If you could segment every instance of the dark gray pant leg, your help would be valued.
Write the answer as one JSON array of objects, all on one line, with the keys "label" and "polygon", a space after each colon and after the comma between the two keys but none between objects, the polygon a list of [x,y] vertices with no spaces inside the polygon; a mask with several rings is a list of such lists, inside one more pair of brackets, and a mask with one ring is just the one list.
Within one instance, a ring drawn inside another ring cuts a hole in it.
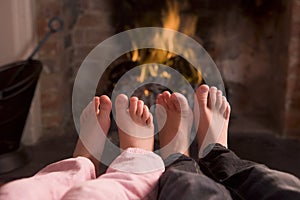
[{"label": "dark gray pant leg", "polygon": [[190,199],[196,199],[221,200],[232,199],[229,191],[225,187],[206,176],[201,172],[197,163],[192,159],[185,156],[181,156],[180,158],[173,163],[167,167],[165,173],[161,177],[159,183],[159,188],[158,199],[162,200],[173,199],[171,200]]},{"label": "dark gray pant leg", "polygon": [[241,159],[230,150],[218,144],[217,144],[209,154],[198,161],[201,169],[205,174],[226,187],[230,191],[233,198],[236,199],[272,199],[277,200],[284,199],[300,199],[300,180],[296,177],[290,174],[281,172],[267,168],[266,166],[249,161]]}]

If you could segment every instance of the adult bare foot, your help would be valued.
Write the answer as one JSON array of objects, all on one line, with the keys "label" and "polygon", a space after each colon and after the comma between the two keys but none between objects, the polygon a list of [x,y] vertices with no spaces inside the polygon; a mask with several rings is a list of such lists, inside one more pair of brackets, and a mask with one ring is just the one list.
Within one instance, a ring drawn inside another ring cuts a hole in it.
[{"label": "adult bare foot", "polygon": [[130,147],[134,148],[138,148],[150,151],[153,151],[154,139],[154,131],[153,118],[148,108],[144,103],[144,102],[140,100],[136,97],[130,97],[130,105],[128,110],[128,100],[127,95],[121,94],[117,96],[115,104],[116,108],[116,123],[117,121],[121,149],[125,150]]},{"label": "adult bare foot", "polygon": [[95,166],[96,173],[99,167],[99,161],[102,155],[103,150],[105,143],[107,134],[109,130],[111,121],[110,120],[110,113],[112,108],[112,104],[108,96],[104,95],[100,97],[94,97],[93,101],[91,101],[83,111],[80,117],[80,132],[79,139],[75,148],[73,155],[75,157],[79,156],[83,156],[88,158],[92,161]]},{"label": "adult bare foot", "polygon": [[189,156],[189,136],[192,126],[193,121],[193,117],[192,112],[188,104],[187,100],[182,94],[178,93],[172,93],[172,95],[166,91],[161,94],[159,94],[156,100],[156,115],[157,123],[159,131],[160,148],[160,153],[163,159],[174,153],[181,153]]},{"label": "adult bare foot", "polygon": [[225,96],[222,96],[222,92],[215,87],[210,88],[206,85],[201,85],[196,91],[195,100],[194,113],[194,117],[195,125],[197,129],[197,137],[199,149],[199,157],[205,156],[209,151],[209,150],[204,153],[204,149],[210,144],[218,143],[226,147],[227,147],[227,141],[228,127],[230,112],[230,106]]}]

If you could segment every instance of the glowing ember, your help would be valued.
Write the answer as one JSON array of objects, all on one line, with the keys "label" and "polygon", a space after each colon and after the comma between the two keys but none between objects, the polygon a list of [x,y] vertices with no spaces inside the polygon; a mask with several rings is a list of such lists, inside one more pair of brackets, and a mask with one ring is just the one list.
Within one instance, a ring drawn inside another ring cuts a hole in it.
[{"label": "glowing ember", "polygon": [[147,89],[146,90],[145,88],[144,93],[147,98],[150,94],[149,90]]}]

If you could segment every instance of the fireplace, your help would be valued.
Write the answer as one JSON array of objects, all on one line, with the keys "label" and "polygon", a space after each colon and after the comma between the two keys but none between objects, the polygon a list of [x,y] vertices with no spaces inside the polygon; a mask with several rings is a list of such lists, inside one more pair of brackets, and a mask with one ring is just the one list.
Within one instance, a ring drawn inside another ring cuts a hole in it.
[{"label": "fireplace", "polygon": [[[239,133],[246,132],[271,132],[279,135],[299,138],[300,122],[300,86],[299,82],[300,72],[300,25],[300,0],[187,0],[178,2],[179,18],[171,12],[175,23],[168,24],[169,28],[178,26],[178,30],[189,35],[202,44],[216,63],[221,73],[227,89],[227,95],[232,107],[232,118],[230,124],[230,131]],[[66,29],[62,34],[63,37],[53,38],[51,44],[42,49],[39,57],[45,65],[45,71],[42,75],[41,94],[43,124],[45,128],[51,129],[64,124],[64,119],[70,119],[70,103],[61,97],[60,87],[64,87],[72,89],[77,70],[84,59],[91,50],[102,41],[115,34],[128,29],[148,26],[162,27],[167,12],[168,0],[161,1],[157,0],[142,1],[134,0],[117,1],[93,0],[86,1],[78,0],[70,0],[58,1],[46,0],[42,2],[37,1],[38,33],[42,37],[47,26],[46,22],[49,16],[60,15],[65,19]],[[136,60],[128,59],[128,55],[124,55],[111,64],[123,64],[125,68],[135,64]],[[143,96],[151,95],[151,91],[146,88],[142,88],[136,92]],[[98,88],[97,94],[107,93],[107,91]],[[182,63],[186,61],[174,57]],[[69,82],[69,87],[65,83],[65,79]],[[50,90],[52,98],[48,98]],[[56,105],[51,108],[47,105]]]},{"label": "fireplace", "polygon": [[[287,41],[281,37],[287,34],[285,21],[287,17],[288,10],[286,1],[280,0],[271,1],[265,0],[222,0],[214,1],[208,0],[170,1],[145,1],[129,0],[127,1],[112,1],[113,10],[112,20],[117,32],[133,28],[149,26],[159,26],[177,30],[186,34],[198,41],[210,54],[216,63],[222,75],[226,88],[228,99],[232,107],[232,115],[230,131],[235,132],[254,132],[261,133],[278,131],[281,127],[279,121],[281,117],[284,94],[284,77],[280,75],[284,72],[284,65],[287,61],[286,59],[287,51],[281,51],[287,48]],[[150,62],[162,63],[172,67],[184,74],[194,88],[205,81],[189,63],[179,56],[155,49],[143,49],[136,51],[130,52],[122,56],[109,66],[100,80],[96,95],[106,94],[110,95],[114,85],[125,72],[138,65]],[[156,95],[167,88],[155,85],[146,85],[133,94],[146,101],[148,106],[154,103]]]}]

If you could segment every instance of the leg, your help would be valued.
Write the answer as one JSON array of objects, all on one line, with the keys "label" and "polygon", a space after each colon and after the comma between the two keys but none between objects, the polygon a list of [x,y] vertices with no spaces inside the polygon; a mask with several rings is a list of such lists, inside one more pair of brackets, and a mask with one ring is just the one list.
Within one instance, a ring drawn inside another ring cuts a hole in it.
[{"label": "leg", "polygon": [[110,100],[105,94],[100,97],[94,97],[93,101],[89,103],[87,107],[83,111],[80,117],[80,132],[79,139],[75,148],[73,155],[75,157],[79,156],[83,156],[88,158],[92,161],[95,166],[96,174],[98,173],[99,167],[99,161],[101,157],[105,143],[106,138],[108,131],[110,127],[110,113],[112,108],[112,104]]},{"label": "leg", "polygon": [[89,159],[82,157],[78,157],[60,161],[47,166],[32,177],[28,178],[25,178],[10,182],[0,187],[0,199],[11,200],[25,199],[38,200],[42,199],[46,200],[50,200],[61,199],[64,194],[73,186],[84,182],[88,180],[95,179],[95,170],[93,164]]},{"label": "leg", "polygon": [[128,110],[128,97],[122,94],[117,97],[116,102],[116,122],[117,122],[120,141],[120,147],[124,150],[130,147],[141,148],[149,151],[153,151],[154,137],[154,130],[153,119],[152,115],[149,111],[148,107],[144,103],[144,102],[135,97],[130,98],[130,106]]},{"label": "leg", "polygon": [[191,131],[192,119],[192,112],[185,97],[180,94],[174,92],[171,96],[168,92],[159,95],[156,101],[157,102],[156,115],[158,124],[160,144],[162,148],[161,154],[164,159],[165,157],[166,172],[161,177],[159,183],[159,194],[158,199],[196,199],[200,198],[205,199],[231,199],[229,192],[225,187],[215,182],[202,174],[197,163],[193,159],[188,157],[189,133]]},{"label": "leg", "polygon": [[201,169],[205,174],[228,188],[235,199],[300,199],[300,180],[294,176],[289,174],[267,168],[266,166],[251,162],[252,161],[243,160],[238,157],[231,151],[223,146],[217,144],[207,156],[199,160],[199,164]]},{"label": "leg", "polygon": [[174,153],[181,153],[189,156],[189,134],[191,130],[192,126],[193,117],[192,112],[185,97],[181,94],[177,93],[173,93],[172,96],[169,92],[165,92],[162,94],[158,95],[156,102],[156,115],[159,132],[160,148],[161,146],[160,153],[162,158],[166,159],[170,155]]},{"label": "leg", "polygon": [[[221,97],[221,92],[216,90],[215,88],[208,89],[208,86],[204,85],[198,88],[196,94],[198,102],[200,115],[199,128],[197,134],[199,144],[203,144],[204,138],[207,138],[207,134],[217,135],[214,142],[206,143],[203,148],[203,152],[208,152],[205,157],[201,158],[200,156],[199,164],[202,171],[211,178],[227,187],[230,191],[233,197],[237,199],[296,199],[300,198],[300,180],[293,176],[282,172],[269,169],[265,166],[238,158],[233,152],[226,148],[227,144],[228,124],[230,112],[230,108],[227,100],[223,97]],[[220,130],[214,120],[213,115],[217,115],[217,122],[222,122],[222,127]],[[220,143],[216,145],[212,143]]]},{"label": "leg", "polygon": [[[230,110],[230,106],[225,97],[223,96],[221,91],[214,87],[209,88],[207,85],[201,85],[196,91],[195,100],[194,113],[194,117],[195,125],[197,129],[197,138],[199,149],[199,157],[204,157],[211,149],[209,144],[219,143],[226,147],[227,147],[227,131],[228,127]],[[206,150],[204,153],[204,148]]]},{"label": "leg", "polygon": [[[79,139],[73,156],[77,158],[63,160],[59,162],[51,164],[40,171],[35,176],[14,181],[2,186],[0,190],[0,199],[20,199],[20,197],[27,199],[60,199],[70,188],[87,180],[95,179],[95,165],[97,168],[98,164],[96,160],[83,145]],[[101,129],[97,126],[98,122],[107,134],[110,125],[109,116],[111,108],[111,104],[109,99],[106,95],[99,98],[95,97],[93,101],[86,107],[81,115],[81,134],[85,136],[95,136],[97,139],[98,130]],[[101,143],[103,141],[97,141],[97,143]],[[78,156],[85,156],[83,157],[76,157]],[[96,107],[96,114],[95,111],[95,105]],[[96,143],[95,146],[99,146]],[[100,146],[101,154],[102,152],[101,148]],[[99,109],[99,104],[100,106],[100,112]]]},{"label": "leg", "polygon": [[[77,187],[72,188],[65,196],[64,199],[154,199],[156,194],[155,188],[159,178],[164,170],[163,162],[160,157],[152,152],[154,140],[154,128],[151,114],[147,108],[136,98],[131,98],[129,110],[128,107],[128,98],[124,95],[119,95],[116,100],[116,115],[119,131],[120,145],[123,149],[121,155],[116,158],[109,167],[106,173],[95,180],[89,181]],[[124,131],[133,131],[133,133],[129,133]]]},{"label": "leg", "polygon": [[228,190],[222,185],[216,182],[210,178],[206,176],[201,172],[197,163],[192,159],[183,155],[169,166],[163,174],[160,179],[159,184],[159,192],[158,199],[166,200],[169,199],[218,199],[223,200],[232,199]]}]

